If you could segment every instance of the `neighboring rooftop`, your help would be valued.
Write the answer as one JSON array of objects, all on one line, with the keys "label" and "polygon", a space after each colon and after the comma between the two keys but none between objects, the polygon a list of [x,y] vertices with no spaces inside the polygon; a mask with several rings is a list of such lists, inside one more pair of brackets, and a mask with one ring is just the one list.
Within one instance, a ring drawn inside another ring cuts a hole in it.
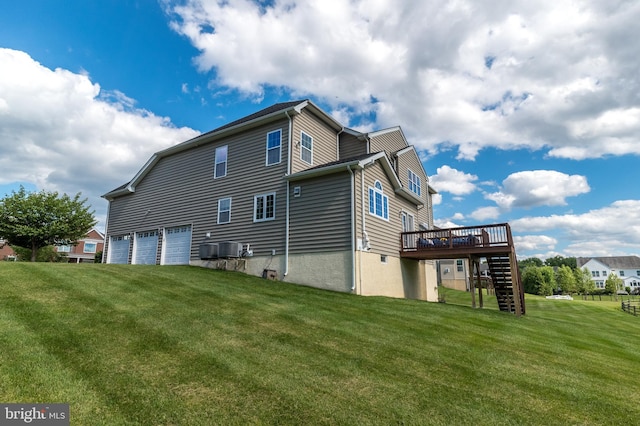
[{"label": "neighboring rooftop", "polygon": [[580,257],[576,258],[577,267],[581,268],[587,263],[591,260],[595,260],[601,263],[611,269],[640,269],[640,257],[636,256],[613,256],[611,257]]}]

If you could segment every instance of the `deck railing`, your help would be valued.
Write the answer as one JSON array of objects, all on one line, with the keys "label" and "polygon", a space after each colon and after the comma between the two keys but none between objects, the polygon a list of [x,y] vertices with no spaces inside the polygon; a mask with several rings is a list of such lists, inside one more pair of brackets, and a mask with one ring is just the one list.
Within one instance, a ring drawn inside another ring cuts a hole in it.
[{"label": "deck railing", "polygon": [[510,228],[508,223],[478,226],[450,228],[424,231],[402,232],[400,240],[401,248],[401,252],[424,251],[471,248],[483,249],[490,248],[506,248],[513,247],[513,242]]}]

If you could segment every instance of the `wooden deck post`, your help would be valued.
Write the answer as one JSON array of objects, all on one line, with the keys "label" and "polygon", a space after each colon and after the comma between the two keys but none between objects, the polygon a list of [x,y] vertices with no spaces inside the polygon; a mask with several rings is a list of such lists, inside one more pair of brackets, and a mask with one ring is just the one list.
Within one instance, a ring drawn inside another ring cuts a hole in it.
[{"label": "wooden deck post", "polygon": [[480,309],[484,307],[483,303],[482,284],[480,274],[479,264],[479,260],[480,259],[476,258],[473,260],[476,273],[477,280],[479,292],[479,301]]},{"label": "wooden deck post", "polygon": [[473,277],[473,271],[474,265],[470,258],[469,261],[470,265],[469,272],[469,283],[472,302],[472,308],[476,308],[475,286],[475,283]]}]

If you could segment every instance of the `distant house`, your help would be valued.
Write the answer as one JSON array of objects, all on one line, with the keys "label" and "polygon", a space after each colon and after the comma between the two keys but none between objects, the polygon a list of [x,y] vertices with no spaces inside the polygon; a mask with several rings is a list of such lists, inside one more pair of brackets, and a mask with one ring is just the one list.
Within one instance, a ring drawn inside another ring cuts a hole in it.
[{"label": "distant house", "polygon": [[611,257],[579,257],[576,259],[577,263],[577,267],[581,269],[586,267],[591,272],[591,277],[595,284],[596,288],[603,289],[607,278],[610,274],[615,274],[623,280],[625,289],[627,286],[633,290],[640,288],[640,257],[636,256],[615,256]]},{"label": "distant house", "polygon": [[[446,259],[438,261],[438,272],[439,284],[444,287],[462,291],[470,291],[470,263],[468,259]],[[484,289],[490,282],[489,268],[486,262],[479,263],[481,281],[482,281]],[[473,279],[477,279],[477,271],[473,270]]]},{"label": "distant house", "polygon": [[106,263],[155,264],[165,265],[178,264],[237,269],[253,275],[269,277],[330,290],[359,294],[437,300],[437,281],[435,260],[406,259],[400,256],[401,232],[433,228],[432,188],[417,152],[407,141],[399,126],[372,132],[361,132],[345,127],[308,99],[277,104],[154,154],[129,182],[103,195],[109,202],[105,254]]},{"label": "distant house", "polygon": [[88,232],[84,238],[80,239],[76,245],[68,245],[56,246],[56,251],[67,256],[69,263],[90,263],[95,261],[96,253],[102,252],[104,245],[104,234],[94,228]]},{"label": "distant house", "polygon": [[0,260],[5,260],[14,261],[17,259],[15,253],[9,244],[4,239],[0,238]]}]

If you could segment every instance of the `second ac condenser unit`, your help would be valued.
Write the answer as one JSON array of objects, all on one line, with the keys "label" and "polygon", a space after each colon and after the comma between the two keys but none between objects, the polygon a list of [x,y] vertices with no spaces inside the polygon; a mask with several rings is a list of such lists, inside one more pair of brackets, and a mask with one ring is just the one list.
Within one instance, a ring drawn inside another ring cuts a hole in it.
[{"label": "second ac condenser unit", "polygon": [[242,243],[230,241],[223,242],[218,242],[218,256],[222,258],[233,258],[242,256],[242,247],[243,247]]}]

